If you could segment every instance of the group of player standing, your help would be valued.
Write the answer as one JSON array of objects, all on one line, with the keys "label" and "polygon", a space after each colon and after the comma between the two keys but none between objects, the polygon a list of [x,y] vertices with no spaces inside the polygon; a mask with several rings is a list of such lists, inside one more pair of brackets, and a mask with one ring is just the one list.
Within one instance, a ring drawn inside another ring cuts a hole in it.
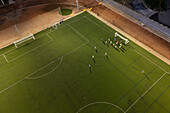
[{"label": "group of player standing", "polygon": [[114,41],[110,41],[112,40],[110,39],[104,41],[102,37],[102,40],[103,44],[109,46],[109,44],[117,50],[119,50],[116,48],[122,49],[123,47],[122,48],[123,42],[121,39],[120,41],[116,40],[116,39],[115,37]]},{"label": "group of player standing", "polygon": [[[124,52],[126,50],[122,47],[123,45],[124,44],[122,40],[118,41],[117,39],[116,41],[116,37],[113,42],[111,39],[108,39],[104,41],[102,37],[102,40],[103,44],[108,46],[109,48],[109,44],[110,45],[114,48],[119,52],[118,48],[122,51]],[[109,61],[109,58],[107,54],[107,51],[106,53],[105,51],[104,55]],[[92,59],[95,64],[95,57],[96,56],[92,55]],[[96,53],[98,53],[97,48],[95,45],[94,49]],[[91,64],[89,64],[90,74],[92,72],[91,69]]]},{"label": "group of player standing", "polygon": [[[98,52],[97,47],[95,45],[94,49],[97,54]],[[95,64],[95,57],[96,56],[92,55],[92,59]],[[91,69],[91,64],[89,64],[90,74],[92,72]],[[109,59],[107,55],[107,52],[104,53],[104,54],[107,59]]]}]

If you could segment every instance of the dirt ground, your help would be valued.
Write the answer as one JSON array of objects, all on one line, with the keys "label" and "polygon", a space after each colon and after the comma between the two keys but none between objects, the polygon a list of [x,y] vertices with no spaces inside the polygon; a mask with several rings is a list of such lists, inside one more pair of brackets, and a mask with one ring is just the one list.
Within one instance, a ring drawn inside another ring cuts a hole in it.
[{"label": "dirt ground", "polygon": [[122,34],[129,39],[134,42],[138,45],[151,53],[159,58],[165,62],[170,65],[170,64],[169,60],[154,50],[142,43],[128,34],[126,33],[122,30],[112,24],[101,17],[91,11],[88,11],[88,12],[103,22],[109,26],[117,31]]},{"label": "dirt ground", "polygon": [[[79,0],[79,5],[81,5],[88,8],[93,7],[92,11],[95,13],[99,13],[101,17],[125,32],[131,36],[149,47],[159,53],[165,57],[169,60],[170,58],[170,44],[166,41],[162,39],[158,36],[147,30],[141,26],[131,21],[118,13],[117,12],[110,9],[102,5],[98,6],[98,3],[94,0]],[[11,39],[7,39],[6,38],[7,37],[1,37],[0,35],[0,39],[4,44],[6,43],[10,44],[8,43],[12,41],[16,38],[12,38],[18,33],[15,31],[15,35],[11,35]],[[75,4],[75,0],[50,0],[50,2],[60,2],[58,1],[65,3],[71,4]],[[39,30],[41,28],[42,30],[42,26],[41,23],[39,23],[40,25],[36,25],[39,26]],[[37,12],[32,11],[30,14],[31,15],[33,15]],[[23,32],[23,36],[28,33],[26,31],[25,34]],[[48,20],[47,22],[47,25],[50,24]],[[39,1],[41,0],[37,0],[35,1]],[[43,22],[45,22],[46,23],[44,19]],[[34,22],[36,23],[38,24],[38,22]],[[30,28],[29,26],[28,28]]]},{"label": "dirt ground", "polygon": [[[4,29],[0,31],[0,48],[6,47],[7,46],[13,43],[13,42],[30,35],[30,34],[34,34],[53,25],[58,22],[59,22],[63,19],[69,18],[71,15],[65,16],[60,15],[59,12],[59,7],[57,7],[57,8],[48,12],[41,14],[42,12],[41,13],[38,9],[39,14],[30,19],[28,19],[25,21],[21,20],[24,18],[22,17],[19,22],[19,19],[18,22],[11,26]],[[79,12],[75,7],[69,6],[64,6],[64,8],[67,8],[72,9],[72,15],[75,14],[78,12]],[[28,15],[28,12],[33,13],[29,9],[27,12]],[[42,8],[41,6],[40,10]],[[36,14],[38,14],[37,11]],[[29,17],[28,17],[26,18],[31,18]],[[8,24],[11,25],[11,23]],[[5,25],[4,27],[6,27]],[[13,20],[12,21],[13,23]]]}]

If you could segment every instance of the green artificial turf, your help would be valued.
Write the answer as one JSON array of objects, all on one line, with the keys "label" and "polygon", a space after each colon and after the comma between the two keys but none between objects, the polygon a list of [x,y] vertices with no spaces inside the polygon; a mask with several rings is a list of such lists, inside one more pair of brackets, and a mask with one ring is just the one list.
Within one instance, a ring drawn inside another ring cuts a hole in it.
[{"label": "green artificial turf", "polygon": [[[115,30],[106,25],[88,13],[85,12],[64,22],[56,29],[49,28],[34,35],[36,39],[33,41],[16,49],[14,45],[5,48],[0,51],[0,100],[0,113],[122,113],[128,109],[127,113],[144,113],[142,112],[151,113],[168,113],[170,110],[169,104],[170,96],[170,92],[169,88],[170,84],[169,65],[152,55],[131,41],[127,45],[123,45],[124,50],[114,49],[111,45],[107,46],[102,43],[102,38],[105,40],[111,39],[113,42]],[[93,54],[95,57],[95,62],[91,59]],[[108,55],[108,60],[104,54],[106,51]],[[97,46],[97,53],[95,52],[94,47]],[[90,73],[89,63],[91,66],[91,71]],[[145,73],[141,73],[143,69]]]},{"label": "green artificial turf", "polygon": [[61,9],[61,10],[60,14],[63,15],[69,15],[73,12],[72,11],[71,9]]}]

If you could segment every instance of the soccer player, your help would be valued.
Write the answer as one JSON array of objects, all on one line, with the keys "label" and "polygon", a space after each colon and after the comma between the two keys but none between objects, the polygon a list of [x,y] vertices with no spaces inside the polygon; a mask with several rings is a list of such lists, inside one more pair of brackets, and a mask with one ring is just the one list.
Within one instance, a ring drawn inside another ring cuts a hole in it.
[{"label": "soccer player", "polygon": [[112,45],[112,41],[110,41],[111,46]]},{"label": "soccer player", "polygon": [[144,71],[143,69],[141,73],[144,73]]},{"label": "soccer player", "polygon": [[92,59],[94,59],[94,55],[92,55]]},{"label": "soccer player", "polygon": [[95,64],[95,62],[94,55],[92,55],[92,59]]},{"label": "soccer player", "polygon": [[97,54],[97,47],[95,45],[94,49]]},{"label": "soccer player", "polygon": [[109,44],[110,43],[110,39],[108,39]]},{"label": "soccer player", "polygon": [[113,44],[113,48],[115,46],[114,42]]},{"label": "soccer player", "polygon": [[106,51],[105,54],[104,54],[107,59],[109,60],[107,53]]},{"label": "soccer player", "polygon": [[105,43],[108,47],[109,46],[107,41],[105,41]]},{"label": "soccer player", "polygon": [[103,37],[102,40],[103,44],[105,44],[104,39],[103,41]]},{"label": "soccer player", "polygon": [[92,73],[91,69],[91,65],[89,63],[89,67],[90,73]]}]

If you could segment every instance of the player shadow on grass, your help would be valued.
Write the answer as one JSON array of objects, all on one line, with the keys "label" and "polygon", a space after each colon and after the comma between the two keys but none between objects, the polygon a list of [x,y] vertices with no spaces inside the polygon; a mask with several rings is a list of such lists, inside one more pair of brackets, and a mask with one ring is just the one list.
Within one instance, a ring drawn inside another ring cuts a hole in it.
[{"label": "player shadow on grass", "polygon": [[[145,75],[146,78],[150,81],[151,81],[147,74],[145,73],[141,73],[144,75]],[[133,66],[131,67],[140,72],[141,72],[141,70]]]},{"label": "player shadow on grass", "polygon": [[93,62],[96,63],[95,59],[93,57]]},{"label": "player shadow on grass", "polygon": [[121,52],[116,48],[114,47],[115,50],[119,52]]},{"label": "player shadow on grass", "polygon": [[136,49],[130,44],[126,45],[124,45],[130,48],[131,49]]},{"label": "player shadow on grass", "polygon": [[109,60],[109,58],[110,57],[106,56],[106,59]]}]

